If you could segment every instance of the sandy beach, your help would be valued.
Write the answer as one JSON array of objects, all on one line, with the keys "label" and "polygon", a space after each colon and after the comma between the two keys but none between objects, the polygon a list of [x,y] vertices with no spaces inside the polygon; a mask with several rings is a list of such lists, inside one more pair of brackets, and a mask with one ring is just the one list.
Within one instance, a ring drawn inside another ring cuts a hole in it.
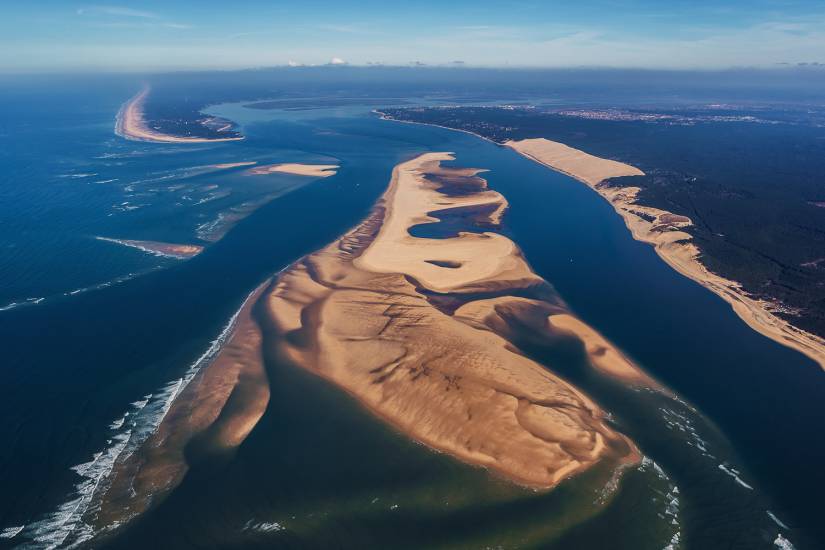
[{"label": "sandy beach", "polygon": [[144,116],[143,105],[151,89],[146,87],[124,104],[118,113],[115,128],[115,133],[127,139],[160,143],[202,143],[232,141],[242,140],[244,137],[207,138],[180,136],[165,134],[149,127]]},{"label": "sandy beach", "polygon": [[506,142],[505,146],[512,148],[527,158],[570,176],[586,184],[608,201],[621,216],[635,239],[653,245],[658,255],[669,265],[683,275],[701,284],[728,302],[740,318],[755,331],[779,343],[801,352],[825,369],[825,340],[795,327],[773,313],[774,304],[748,296],[739,283],[721,277],[709,271],[700,261],[701,252],[692,241],[692,236],[681,229],[693,225],[689,218],[658,209],[635,204],[640,188],[631,186],[608,186],[605,180],[623,176],[644,175],[642,171],[630,165],[597,157],[557,142],[538,138]]},{"label": "sandy beach", "polygon": [[330,164],[312,164],[290,163],[275,164],[260,166],[250,169],[245,172],[246,175],[261,175],[273,173],[283,173],[306,176],[317,177],[329,177],[335,175],[339,166]]},{"label": "sandy beach", "polygon": [[[584,393],[519,352],[506,335],[516,322],[535,324],[535,335],[550,343],[578,341],[585,355],[595,348],[569,329],[557,330],[548,320],[550,314],[570,314],[545,281],[531,271],[516,244],[497,232],[462,233],[448,238],[414,238],[409,232],[410,227],[439,221],[435,214],[455,208],[478,208],[486,227],[497,226],[507,205],[503,196],[488,189],[478,170],[441,167],[440,162],[453,159],[449,153],[427,153],[395,167],[390,187],[367,220],[329,246],[299,261],[281,275],[266,300],[276,333],[277,358],[304,368],[342,388],[371,412],[411,438],[468,463],[481,466],[515,483],[545,490],[603,460],[618,465],[636,462],[641,457],[632,442],[606,424],[605,412]],[[534,294],[548,299],[516,297],[513,293]]]}]

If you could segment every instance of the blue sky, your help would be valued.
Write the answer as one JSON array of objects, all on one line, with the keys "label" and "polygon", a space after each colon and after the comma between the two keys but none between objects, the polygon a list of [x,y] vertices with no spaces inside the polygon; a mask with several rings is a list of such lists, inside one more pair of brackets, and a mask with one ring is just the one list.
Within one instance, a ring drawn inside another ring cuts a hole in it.
[{"label": "blue sky", "polygon": [[0,7],[0,71],[99,70],[144,70],[259,67],[291,63],[322,64],[335,59],[354,64],[380,63],[401,65],[420,62],[435,66],[459,61],[472,66],[699,68],[720,68],[736,66],[775,66],[780,63],[825,63],[825,1],[751,0],[720,2],[669,0],[517,1],[455,0],[395,2],[366,0],[358,2],[310,0],[286,1],[235,1],[189,0],[86,3],[63,0],[2,0]]}]

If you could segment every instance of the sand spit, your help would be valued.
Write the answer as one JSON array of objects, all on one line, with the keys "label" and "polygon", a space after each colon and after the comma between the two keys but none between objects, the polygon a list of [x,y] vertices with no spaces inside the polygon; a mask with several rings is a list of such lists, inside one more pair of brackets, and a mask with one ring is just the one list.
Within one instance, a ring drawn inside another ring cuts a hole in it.
[{"label": "sand spit", "polygon": [[658,209],[635,204],[641,188],[630,186],[608,186],[604,180],[621,176],[644,175],[642,171],[625,164],[593,156],[560,143],[540,138],[506,142],[505,145],[525,156],[552,169],[566,174],[588,185],[606,199],[623,218],[634,239],[651,244],[662,259],[681,274],[705,286],[729,303],[740,318],[755,331],[779,343],[803,353],[825,369],[825,339],[797,328],[774,314],[775,304],[750,297],[737,282],[723,278],[709,271],[699,260],[701,252],[691,241],[692,235],[680,229],[693,225],[689,218]]},{"label": "sand spit", "polygon": [[301,366],[344,389],[377,416],[414,439],[471,464],[481,465],[516,483],[545,490],[603,460],[618,465],[639,461],[639,453],[631,442],[606,424],[604,412],[586,395],[539,364],[524,356],[505,335],[516,324],[526,325],[549,345],[579,340],[568,330],[556,330],[548,321],[549,314],[570,314],[548,284],[531,271],[516,244],[496,232],[464,233],[444,239],[412,238],[409,227],[438,221],[434,213],[456,207],[479,207],[487,227],[496,225],[508,203],[499,193],[487,189],[477,170],[441,167],[440,162],[454,158],[448,153],[428,153],[396,166],[389,188],[366,221],[325,248],[299,261],[282,274],[265,300],[275,331],[275,352],[280,360]]},{"label": "sand spit", "polygon": [[339,165],[320,164],[316,165],[312,164],[290,163],[281,163],[256,167],[246,171],[245,174],[250,175],[261,175],[273,173],[286,173],[296,175],[319,177],[329,177],[336,174]]},{"label": "sand spit", "polygon": [[210,138],[179,136],[165,134],[149,127],[144,117],[143,106],[150,91],[150,87],[145,87],[121,107],[116,119],[115,132],[118,135],[127,139],[160,143],[201,143],[235,141],[242,140],[244,137]]},{"label": "sand spit", "polygon": [[159,256],[180,259],[187,259],[197,255],[203,251],[204,247],[199,245],[187,244],[178,244],[153,241],[118,239],[103,237],[97,237],[98,240],[106,241],[137,249],[147,253]]},{"label": "sand spit", "polygon": [[209,166],[212,168],[218,169],[218,170],[235,168],[254,165],[258,162],[254,161],[243,161],[245,162],[225,163],[216,164]]},{"label": "sand spit", "polygon": [[266,288],[266,284],[257,289],[247,300],[238,314],[232,334],[212,362],[198,373],[175,400],[157,430],[137,451],[115,466],[108,489],[102,497],[95,522],[98,528],[119,525],[141,513],[179,484],[193,461],[219,460],[230,455],[245,439],[263,414],[269,400],[270,393],[261,350],[262,333],[252,315],[252,309]]}]

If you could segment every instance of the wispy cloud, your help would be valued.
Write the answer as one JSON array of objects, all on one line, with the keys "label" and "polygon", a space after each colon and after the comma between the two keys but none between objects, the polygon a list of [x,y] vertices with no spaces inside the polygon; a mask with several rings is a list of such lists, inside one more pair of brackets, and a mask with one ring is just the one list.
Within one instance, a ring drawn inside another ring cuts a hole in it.
[{"label": "wispy cloud", "polygon": [[106,6],[96,5],[79,8],[75,11],[78,15],[92,18],[96,26],[106,27],[135,28],[164,28],[180,30],[191,29],[192,25],[167,20],[161,14],[120,6]]},{"label": "wispy cloud", "polygon": [[77,14],[79,15],[127,17],[131,18],[160,19],[159,15],[151,12],[138,10],[132,8],[119,6],[89,6],[77,9]]}]

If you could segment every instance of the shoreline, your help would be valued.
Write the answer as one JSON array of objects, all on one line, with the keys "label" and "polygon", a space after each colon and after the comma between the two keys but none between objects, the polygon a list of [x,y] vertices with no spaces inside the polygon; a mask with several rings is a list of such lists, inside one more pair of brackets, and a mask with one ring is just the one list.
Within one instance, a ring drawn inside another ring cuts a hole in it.
[{"label": "shoreline", "polygon": [[96,534],[107,537],[140,516],[177,487],[193,465],[212,460],[223,460],[232,454],[251,432],[265,411],[269,398],[269,387],[263,359],[262,332],[253,311],[271,284],[271,279],[267,279],[246,297],[241,306],[230,320],[225,338],[208,363],[200,368],[170,402],[169,407],[151,434],[127,457],[114,465],[89,521],[94,527]]},{"label": "shoreline", "polygon": [[[679,240],[660,240],[649,236],[654,223],[648,222],[633,212],[655,211],[663,215],[678,216],[669,212],[636,204],[635,200],[640,188],[636,187],[606,187],[603,180],[596,183],[589,182],[578,175],[531,156],[506,143],[502,144],[484,136],[467,130],[423,122],[401,120],[395,119],[376,109],[374,113],[380,115],[379,119],[399,123],[416,124],[465,133],[487,141],[499,147],[507,147],[530,160],[585,184],[608,202],[621,217],[634,240],[652,245],[658,256],[668,265],[683,276],[701,285],[726,301],[741,320],[754,331],[784,346],[799,352],[815,362],[825,371],[825,339],[808,332],[777,316],[770,311],[772,303],[749,297],[738,282],[726,279],[711,272],[700,262],[701,251],[695,244],[683,242],[692,240],[692,235],[682,231]],[[628,195],[621,197],[622,191]]]},{"label": "shoreline", "polygon": [[143,105],[151,89],[147,86],[122,105],[116,116],[115,134],[129,140],[159,143],[203,143],[236,141],[243,140],[244,136],[224,138],[206,138],[179,136],[161,133],[148,127],[144,118]]},{"label": "shoreline", "polygon": [[[531,333],[549,343],[576,342],[590,367],[626,383],[661,389],[632,363],[597,361],[604,350],[566,327],[556,327],[548,321],[553,313],[569,313],[544,280],[531,271],[516,244],[497,232],[461,233],[457,236],[432,239],[412,237],[407,231],[414,225],[438,222],[434,209],[498,206],[484,222],[496,227],[507,201],[477,176],[480,170],[442,167],[440,161],[454,159],[450,153],[426,153],[395,167],[390,185],[365,221],[326,247],[300,260],[278,278],[267,299],[280,360],[307,370],[341,389],[367,410],[409,438],[470,465],[479,466],[515,484],[544,491],[604,460],[613,467],[637,463],[642,458],[632,441],[606,424],[605,412],[583,392],[515,350],[507,335],[527,321]],[[457,303],[453,308],[443,302],[446,298]],[[501,295],[490,299],[490,290]]]},{"label": "shoreline", "polygon": [[[566,170],[550,155],[541,158],[541,153],[529,152],[525,142],[541,140],[550,144],[559,144],[542,138],[533,140],[509,141],[500,146],[510,148],[526,158],[570,177],[586,185],[607,201],[622,218],[627,228],[635,240],[652,245],[658,256],[675,271],[705,287],[728,303],[741,320],[753,330],[778,343],[801,353],[815,362],[825,371],[825,339],[798,328],[770,312],[771,303],[749,297],[739,283],[714,274],[699,261],[702,252],[692,241],[692,235],[679,229],[693,225],[689,218],[651,207],[642,206],[636,203],[637,196],[641,189],[634,186],[623,186],[611,187],[605,184],[609,178],[602,178],[597,181],[573,170]],[[648,222],[640,214],[654,218]]]}]

